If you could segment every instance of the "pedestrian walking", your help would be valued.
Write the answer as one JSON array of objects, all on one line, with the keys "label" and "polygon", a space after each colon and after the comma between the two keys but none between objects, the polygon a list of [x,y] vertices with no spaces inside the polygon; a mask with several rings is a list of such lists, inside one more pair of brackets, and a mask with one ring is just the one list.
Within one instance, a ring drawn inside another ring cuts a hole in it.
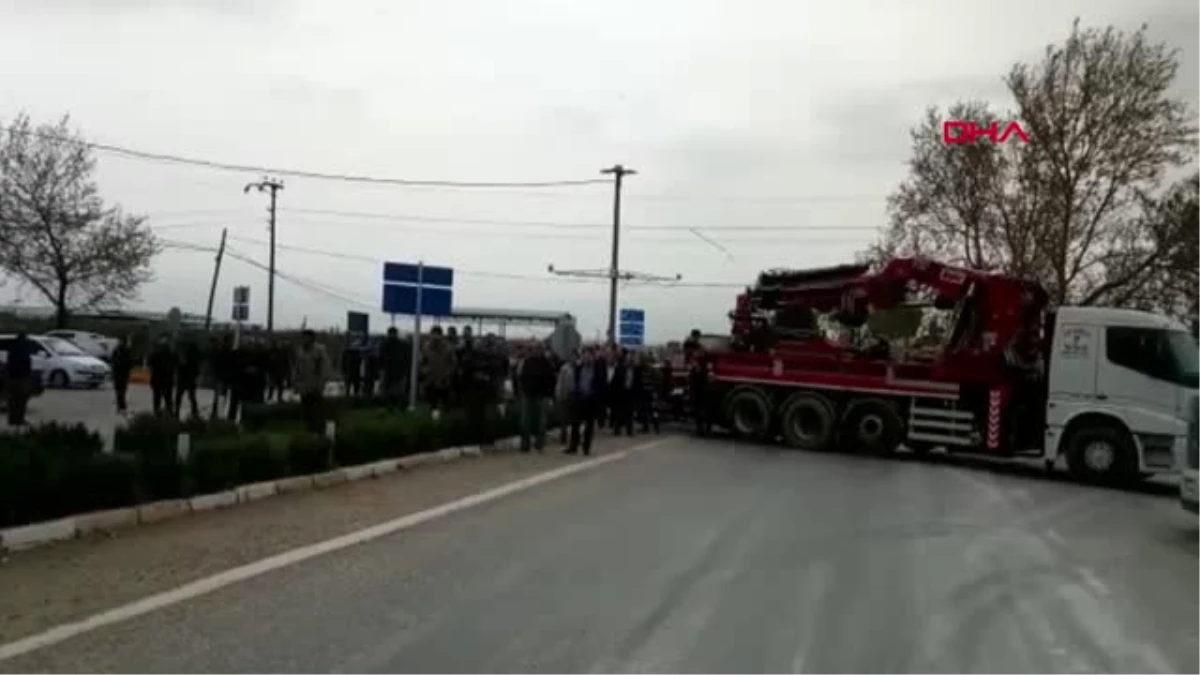
[{"label": "pedestrian walking", "polygon": [[633,422],[634,372],[628,352],[624,349],[616,352],[615,364],[610,371],[608,388],[610,424],[614,435],[625,434],[632,437],[634,431]]},{"label": "pedestrian walking", "polygon": [[272,340],[266,350],[266,357],[267,365],[266,374],[267,384],[266,401],[282,401],[285,393],[291,383],[290,380],[292,371],[291,352],[288,347],[276,340]]},{"label": "pedestrian walking", "polygon": [[658,382],[660,372],[651,364],[648,356],[642,354],[637,357],[634,370],[632,391],[635,421],[640,425],[643,433],[649,433],[652,428],[655,434],[660,433],[659,419],[655,402],[657,391],[662,387]]},{"label": "pedestrian walking", "polygon": [[[210,342],[210,355],[208,362],[213,381],[213,397],[211,415],[211,419],[217,419],[220,415],[222,402],[227,402],[230,408],[236,408],[239,402],[235,385],[237,369],[236,356],[232,335],[227,334],[219,341],[214,337]],[[233,414],[229,419],[235,419]]]},{"label": "pedestrian walking", "polygon": [[4,366],[8,425],[15,427],[26,424],[27,405],[33,391],[33,358],[34,346],[25,332],[21,330],[10,345]]},{"label": "pedestrian walking", "polygon": [[119,414],[124,415],[128,413],[127,398],[128,389],[134,364],[127,336],[122,334],[110,357],[113,385],[116,401],[116,407]]},{"label": "pedestrian walking", "polygon": [[522,360],[518,376],[520,397],[521,441],[520,448],[522,452],[529,452],[531,447],[540,453],[544,450],[546,435],[546,417],[549,401],[555,393],[556,383],[556,376],[550,354],[545,351],[531,353]]},{"label": "pedestrian walking", "polygon": [[363,380],[362,387],[364,397],[370,398],[377,395],[377,383],[380,377],[380,369],[379,346],[373,339],[369,339],[364,352],[363,363]]},{"label": "pedestrian walking", "polygon": [[305,329],[301,335],[301,342],[293,362],[294,366],[291,381],[300,397],[302,415],[309,430],[318,433],[322,432],[324,392],[333,370],[328,355],[323,345],[317,343],[314,331]]},{"label": "pedestrian walking", "polygon": [[149,358],[150,382],[152,393],[152,409],[155,415],[171,415],[173,410],[175,377],[177,365],[177,356],[171,344],[170,338],[166,334],[158,336]]},{"label": "pedestrian walking", "polygon": [[490,365],[486,356],[475,343],[469,326],[462,331],[461,342],[457,357],[458,373],[458,395],[464,406],[467,425],[474,437],[481,440],[488,438],[490,416],[489,411],[494,385]]}]

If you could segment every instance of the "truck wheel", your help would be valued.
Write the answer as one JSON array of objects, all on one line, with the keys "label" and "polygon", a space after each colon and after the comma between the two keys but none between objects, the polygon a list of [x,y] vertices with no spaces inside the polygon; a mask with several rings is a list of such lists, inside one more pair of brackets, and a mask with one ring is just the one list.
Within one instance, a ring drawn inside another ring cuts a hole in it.
[{"label": "truck wheel", "polygon": [[741,387],[734,390],[727,396],[724,407],[725,418],[728,422],[728,426],[736,435],[754,438],[764,438],[769,435],[772,421],[770,400],[766,393],[755,387]]},{"label": "truck wheel", "polygon": [[841,436],[853,452],[865,451],[872,454],[891,455],[896,451],[903,439],[904,424],[894,407],[879,399],[867,399],[852,402],[842,422]]},{"label": "truck wheel", "polygon": [[782,409],[781,418],[782,435],[787,443],[794,448],[811,451],[822,451],[828,449],[834,436],[835,426],[835,415],[833,406],[829,401],[820,395],[808,393],[800,393],[792,396],[786,401]]},{"label": "truck wheel", "polygon": [[1082,428],[1073,433],[1067,442],[1067,461],[1069,473],[1076,479],[1085,482],[1115,485],[1133,481],[1137,474],[1135,452],[1132,441],[1127,432],[1113,426],[1094,426]]}]

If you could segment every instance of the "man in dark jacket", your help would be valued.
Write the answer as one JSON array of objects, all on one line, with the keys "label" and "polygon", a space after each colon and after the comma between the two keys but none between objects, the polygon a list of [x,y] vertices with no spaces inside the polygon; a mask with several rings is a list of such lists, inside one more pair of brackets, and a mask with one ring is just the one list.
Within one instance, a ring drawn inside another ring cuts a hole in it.
[{"label": "man in dark jacket", "polygon": [[177,365],[176,354],[167,335],[160,335],[152,349],[149,359],[150,379],[153,401],[153,411],[155,415],[165,414],[170,415],[173,411],[175,378]]},{"label": "man in dark jacket", "polygon": [[343,352],[341,366],[346,396],[359,396],[362,392],[362,378],[363,354],[361,346],[356,339],[348,342]]},{"label": "man in dark jacket", "polygon": [[379,380],[381,372],[379,353],[379,345],[373,340],[369,338],[365,348],[363,359],[363,381],[362,385],[363,395],[368,398],[376,396],[376,385]]},{"label": "man in dark jacket", "polygon": [[24,425],[28,401],[32,394],[33,386],[33,365],[32,361],[34,346],[29,340],[25,332],[19,332],[8,351],[4,367],[5,371],[4,383],[7,390],[7,408],[8,424],[13,427]]},{"label": "man in dark jacket", "polygon": [[531,446],[539,452],[544,450],[546,435],[546,418],[548,401],[553,396],[557,379],[557,375],[550,354],[544,351],[531,350],[529,354],[522,360],[518,376],[521,410],[521,452],[530,452]]},{"label": "man in dark jacket", "polygon": [[203,358],[200,348],[195,341],[189,339],[182,344],[178,352],[176,376],[176,387],[173,410],[182,417],[182,404],[186,394],[188,401],[192,418],[199,418],[199,412],[196,391]]},{"label": "man in dark jacket", "polygon": [[615,435],[625,434],[633,436],[633,411],[632,398],[635,391],[633,379],[634,374],[627,350],[615,351],[615,362],[610,368],[607,392],[609,407],[610,425]]},{"label": "man in dark jacket", "polygon": [[579,363],[574,366],[574,375],[570,383],[569,404],[569,443],[565,454],[575,454],[581,450],[584,455],[590,455],[597,410],[603,405],[602,393],[606,367],[602,360],[596,360],[594,348],[583,349]]},{"label": "man in dark jacket", "polygon": [[[233,336],[227,334],[219,341],[214,337],[210,342],[210,352],[209,363],[213,379],[213,398],[211,415],[212,419],[217,419],[220,414],[222,400],[227,399],[228,406],[235,409],[240,403],[239,391],[235,385],[236,381],[237,366],[233,340]],[[236,414],[232,414],[231,419],[236,418]]]},{"label": "man in dark jacket", "polygon": [[132,371],[134,364],[127,336],[121,336],[111,355],[111,363],[113,386],[116,398],[117,413],[124,415],[127,411],[127,393]]},{"label": "man in dark jacket", "polygon": [[385,338],[380,348],[380,365],[382,380],[382,395],[388,399],[390,407],[397,408],[403,407],[403,403],[406,399],[408,389],[407,385],[411,366],[411,349],[399,339],[398,330],[394,327],[389,327]]},{"label": "man in dark jacket", "polygon": [[486,441],[488,434],[490,393],[493,387],[493,377],[488,357],[476,344],[468,326],[463,332],[457,358],[458,372],[458,395],[464,406],[467,424],[475,440]]},{"label": "man in dark jacket", "polygon": [[283,401],[284,392],[291,386],[292,363],[292,356],[290,348],[286,345],[273,339],[266,350],[267,372],[267,386],[266,401]]}]

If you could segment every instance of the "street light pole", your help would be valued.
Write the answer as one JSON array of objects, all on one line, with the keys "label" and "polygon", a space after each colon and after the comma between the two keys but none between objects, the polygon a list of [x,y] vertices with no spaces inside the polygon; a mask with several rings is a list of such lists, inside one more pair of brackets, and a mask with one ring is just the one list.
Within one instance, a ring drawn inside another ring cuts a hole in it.
[{"label": "street light pole", "polygon": [[614,175],[613,219],[611,253],[609,272],[609,312],[607,328],[607,337],[609,345],[615,345],[617,340],[616,326],[618,295],[618,284],[620,277],[619,255],[620,233],[621,202],[623,179],[626,175],[636,175],[636,171],[618,164],[610,168],[604,169],[600,172],[605,175]]}]

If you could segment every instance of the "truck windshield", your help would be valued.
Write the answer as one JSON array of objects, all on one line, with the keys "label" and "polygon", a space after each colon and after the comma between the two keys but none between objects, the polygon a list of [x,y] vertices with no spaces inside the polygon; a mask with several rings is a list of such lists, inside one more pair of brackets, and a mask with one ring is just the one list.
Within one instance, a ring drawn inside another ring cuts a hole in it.
[{"label": "truck windshield", "polygon": [[1175,382],[1196,389],[1200,383],[1200,346],[1192,335],[1183,331],[1165,331],[1163,338],[1164,346],[1175,366]]}]

